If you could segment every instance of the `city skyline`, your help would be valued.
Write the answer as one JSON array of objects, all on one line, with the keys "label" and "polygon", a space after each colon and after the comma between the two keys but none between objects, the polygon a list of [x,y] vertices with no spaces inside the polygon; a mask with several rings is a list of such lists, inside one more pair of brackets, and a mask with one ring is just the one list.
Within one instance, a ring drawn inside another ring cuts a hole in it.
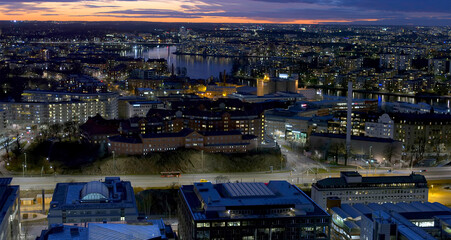
[{"label": "city skyline", "polygon": [[237,0],[228,1],[206,0],[182,0],[160,1],[124,0],[83,1],[77,0],[0,0],[0,7],[1,11],[0,20],[25,21],[130,21],[214,23],[281,23],[304,24],[321,24],[334,23],[380,25],[451,25],[451,14],[448,10],[451,6],[451,2],[444,0],[438,0],[433,3],[422,1],[370,1],[366,0],[360,1],[345,0],[341,1],[333,0],[247,0],[243,1]]},{"label": "city skyline", "polygon": [[[383,24],[389,21],[406,24],[398,18],[388,18],[390,12],[417,22],[429,16],[422,24],[448,22],[446,2],[438,1],[433,4],[397,2],[388,7],[384,2],[324,0],[315,3],[308,0],[249,0],[226,2],[179,0],[167,3],[129,0],[115,1],[34,0],[0,1],[4,16],[61,18],[60,21],[0,21],[0,174],[0,239],[70,239],[79,240],[128,239],[197,240],[208,239],[253,240],[260,239],[289,240],[312,239],[333,240],[380,239],[451,239],[451,26],[387,25],[355,25],[359,23]],[[227,21],[338,21],[347,23],[322,25],[239,23],[223,23]],[[81,17],[86,21],[62,21],[66,17]],[[187,21],[223,21],[219,23],[193,23]],[[111,21],[96,21],[95,14]],[[300,9],[308,7],[312,13],[304,14]],[[277,13],[289,8],[284,16]],[[178,22],[143,22],[153,20]]]}]

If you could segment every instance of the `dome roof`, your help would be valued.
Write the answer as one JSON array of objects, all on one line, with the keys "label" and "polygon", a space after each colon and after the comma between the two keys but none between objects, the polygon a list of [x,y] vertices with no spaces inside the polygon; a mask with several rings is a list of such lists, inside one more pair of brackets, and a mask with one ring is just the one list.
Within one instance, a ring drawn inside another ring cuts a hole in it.
[{"label": "dome roof", "polygon": [[109,195],[109,191],[107,187],[104,183],[97,181],[93,181],[89,182],[82,188],[81,193],[81,200],[85,200],[90,201],[91,200],[97,201],[104,200],[108,199]]}]

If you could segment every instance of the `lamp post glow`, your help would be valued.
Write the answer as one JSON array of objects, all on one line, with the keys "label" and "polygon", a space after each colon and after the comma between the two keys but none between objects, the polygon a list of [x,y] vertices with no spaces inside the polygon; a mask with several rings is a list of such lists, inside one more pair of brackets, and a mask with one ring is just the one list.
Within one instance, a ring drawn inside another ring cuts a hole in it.
[{"label": "lamp post glow", "polygon": [[115,155],[115,151],[112,151],[113,157],[113,161],[114,171],[116,174],[116,166]]},{"label": "lamp post glow", "polygon": [[23,165],[23,178],[25,175],[25,170],[27,166],[27,156],[26,152],[24,153],[25,159]]}]

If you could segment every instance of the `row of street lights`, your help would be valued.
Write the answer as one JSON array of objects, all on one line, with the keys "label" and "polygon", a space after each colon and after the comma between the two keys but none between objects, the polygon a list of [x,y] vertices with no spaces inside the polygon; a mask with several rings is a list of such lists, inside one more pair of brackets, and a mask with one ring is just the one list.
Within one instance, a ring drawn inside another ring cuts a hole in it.
[{"label": "row of street lights", "polygon": [[[24,161],[22,165],[23,169],[23,177],[25,177],[25,175],[27,172],[27,154],[28,153],[24,152]],[[43,176],[44,168],[44,166],[42,166],[41,169],[41,177]],[[53,169],[53,166],[51,165],[48,167],[51,169]],[[46,158],[47,162],[49,162],[49,158],[48,157]],[[9,166],[9,163],[8,164]]]}]

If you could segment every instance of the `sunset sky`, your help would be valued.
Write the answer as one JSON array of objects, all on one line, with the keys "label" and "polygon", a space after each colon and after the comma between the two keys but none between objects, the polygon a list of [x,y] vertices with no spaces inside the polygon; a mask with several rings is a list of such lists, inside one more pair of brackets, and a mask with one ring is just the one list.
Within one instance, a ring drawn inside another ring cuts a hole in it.
[{"label": "sunset sky", "polygon": [[0,0],[0,20],[45,20],[68,21],[147,21],[170,22],[183,22],[276,23],[324,23],[337,22],[367,24],[387,24],[442,25],[451,25],[451,0],[165,0],[99,0],[95,1],[73,0]]}]

